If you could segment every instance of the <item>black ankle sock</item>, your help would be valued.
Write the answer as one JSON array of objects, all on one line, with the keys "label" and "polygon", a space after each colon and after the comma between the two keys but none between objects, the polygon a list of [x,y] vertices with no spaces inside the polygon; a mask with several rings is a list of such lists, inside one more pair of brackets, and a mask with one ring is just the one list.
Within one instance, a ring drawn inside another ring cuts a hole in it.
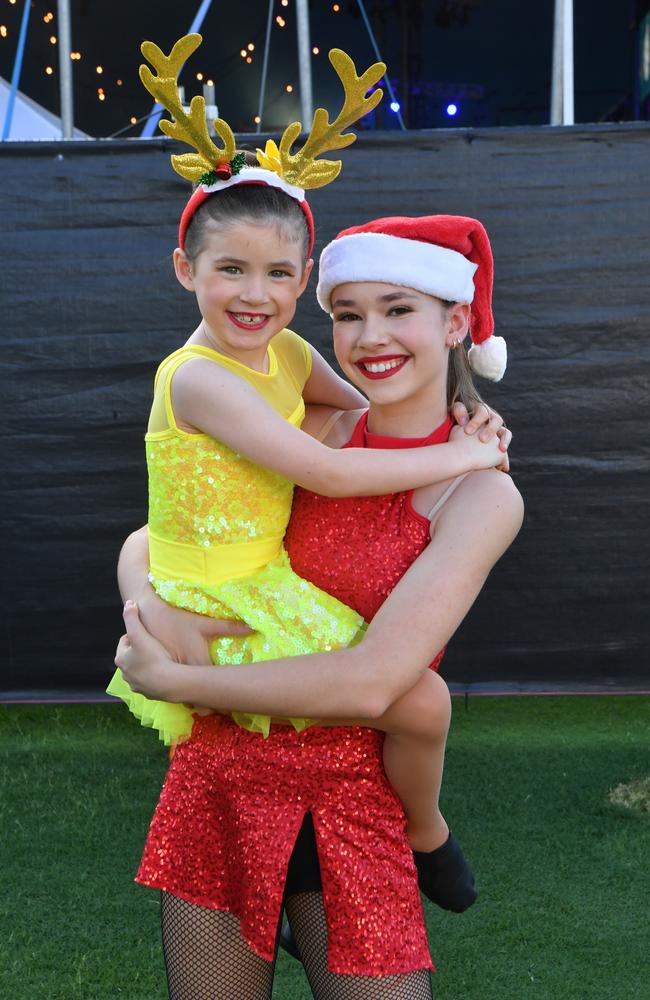
[{"label": "black ankle sock", "polygon": [[431,852],[412,851],[418,874],[418,883],[421,890],[430,900],[442,908],[456,912],[462,912],[471,906],[477,898],[474,876],[457,840],[450,832],[447,842]]}]

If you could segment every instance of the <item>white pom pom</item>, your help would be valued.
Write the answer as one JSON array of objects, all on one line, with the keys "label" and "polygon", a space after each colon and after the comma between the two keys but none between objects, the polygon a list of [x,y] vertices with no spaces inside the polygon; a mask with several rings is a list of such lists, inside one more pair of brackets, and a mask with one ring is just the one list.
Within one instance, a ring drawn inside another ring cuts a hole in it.
[{"label": "white pom pom", "polygon": [[504,338],[492,335],[482,343],[473,345],[468,352],[470,366],[476,374],[494,381],[500,381],[505,373],[507,361],[507,348]]}]

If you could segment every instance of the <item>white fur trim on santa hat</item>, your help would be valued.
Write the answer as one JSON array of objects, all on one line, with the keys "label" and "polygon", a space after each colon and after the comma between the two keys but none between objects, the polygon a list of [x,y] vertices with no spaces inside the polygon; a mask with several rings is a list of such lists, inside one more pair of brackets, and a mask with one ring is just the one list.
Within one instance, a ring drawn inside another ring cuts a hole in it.
[{"label": "white fur trim on santa hat", "polygon": [[472,302],[474,295],[473,276],[479,266],[471,262],[461,253],[430,243],[379,233],[353,233],[336,239],[326,246],[320,257],[317,296],[320,305],[326,312],[331,313],[330,293],[337,285],[349,282],[381,282],[405,286],[436,297],[456,302]]},{"label": "white fur trim on santa hat", "polygon": [[471,368],[476,374],[493,381],[500,381],[505,373],[507,361],[507,348],[504,338],[492,335],[481,343],[475,344],[469,349],[468,356]]},{"label": "white fur trim on santa hat", "polygon": [[260,167],[243,167],[240,172],[224,181],[219,180],[209,185],[202,185],[202,189],[207,193],[213,193],[246,182],[261,182],[281,190],[295,200],[301,202],[305,200],[305,193],[304,189],[290,184],[273,171]]}]

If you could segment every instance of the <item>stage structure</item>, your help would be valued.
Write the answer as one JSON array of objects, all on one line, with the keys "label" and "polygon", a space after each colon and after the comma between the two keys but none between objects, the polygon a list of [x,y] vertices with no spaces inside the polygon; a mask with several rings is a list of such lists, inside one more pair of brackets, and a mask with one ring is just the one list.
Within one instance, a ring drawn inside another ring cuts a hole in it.
[{"label": "stage structure", "polygon": [[[443,674],[462,688],[535,686],[541,688],[649,689],[648,547],[650,438],[645,402],[650,376],[650,197],[647,184],[650,125],[634,123],[585,127],[366,133],[341,153],[345,166],[336,184],[310,194],[317,223],[317,252],[341,228],[382,214],[458,213],[478,216],[492,235],[496,264],[495,311],[497,331],[507,338],[510,358],[504,382],[481,387],[513,429],[512,473],[526,500],[526,520],[519,539],[499,564],[447,652]],[[184,183],[169,170],[169,139],[76,143],[0,144],[0,174],[4,196],[2,256],[4,333],[2,406],[3,494],[2,682],[4,697],[100,693],[112,672],[112,653],[122,626],[114,567],[121,540],[146,519],[146,481],[143,439],[158,361],[181,343],[198,321],[194,299],[175,282],[171,265],[178,217],[188,194]],[[293,326],[329,354],[329,322],[316,304],[312,280]],[[258,135],[238,139],[259,146]]]}]

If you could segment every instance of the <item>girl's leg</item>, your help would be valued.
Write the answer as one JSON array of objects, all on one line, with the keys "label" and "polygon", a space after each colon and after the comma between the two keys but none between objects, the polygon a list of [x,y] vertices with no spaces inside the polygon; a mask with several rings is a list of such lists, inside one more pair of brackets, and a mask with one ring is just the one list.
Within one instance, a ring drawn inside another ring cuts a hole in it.
[{"label": "girl's leg", "polygon": [[170,1000],[259,1000],[270,1000],[272,992],[274,964],[259,957],[242,938],[239,931],[239,922],[233,914],[192,904],[169,893],[161,892],[161,922],[164,954]]},{"label": "girl's leg", "polygon": [[383,758],[387,777],[402,802],[407,820],[407,832],[414,855],[420,888],[433,902],[445,909],[461,912],[470,907],[477,897],[473,873],[439,809],[439,796],[443,771],[445,746],[451,715],[451,705],[447,684],[436,674],[428,670],[416,685],[392,705],[382,718],[374,721],[373,726],[386,732]]},{"label": "girl's leg", "polygon": [[364,976],[341,975],[330,972],[327,967],[327,925],[321,892],[308,892],[288,896],[285,905],[287,914],[294,937],[300,952],[301,959],[315,1000],[432,1000],[432,991],[429,971],[425,969],[402,975],[380,976]]},{"label": "girl's leg", "polygon": [[375,720],[375,727],[386,733],[383,756],[387,777],[403,804],[407,820],[407,835],[414,851],[429,852],[443,845],[449,836],[449,829],[439,809],[439,797],[442,779],[446,741],[451,717],[451,705],[447,684],[436,674],[428,670],[416,685],[391,706],[382,718]]}]

